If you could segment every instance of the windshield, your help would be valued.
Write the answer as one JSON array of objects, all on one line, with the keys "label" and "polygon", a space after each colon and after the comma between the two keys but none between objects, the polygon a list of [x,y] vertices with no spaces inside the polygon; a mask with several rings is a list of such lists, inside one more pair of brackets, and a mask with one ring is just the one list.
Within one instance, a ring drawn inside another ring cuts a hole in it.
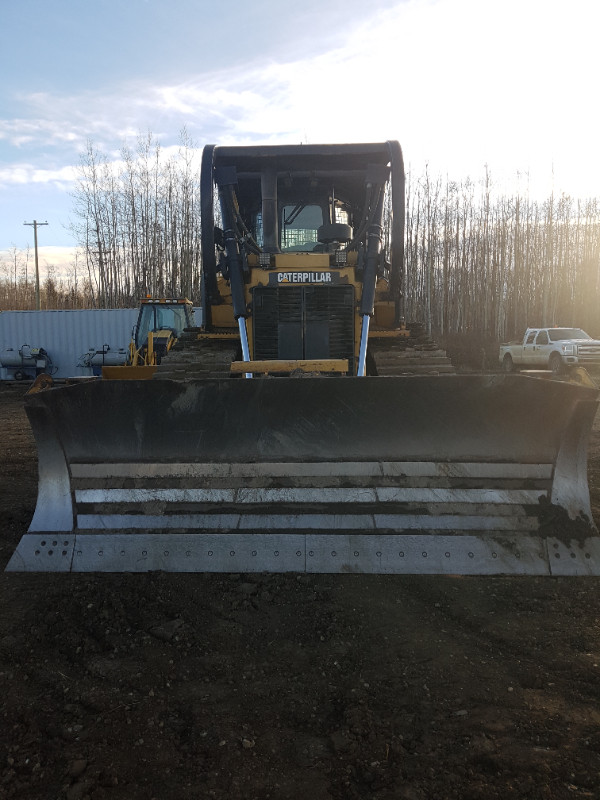
[{"label": "windshield", "polygon": [[138,347],[146,344],[149,330],[156,331],[162,329],[170,329],[176,337],[180,336],[184,329],[192,324],[191,317],[188,311],[188,306],[183,304],[174,305],[158,304],[143,304],[138,324],[136,340]]},{"label": "windshield", "polygon": [[550,340],[554,342],[567,339],[591,339],[591,337],[581,329],[575,328],[553,328],[548,331]]},{"label": "windshield", "polygon": [[283,210],[283,222],[281,234],[281,251],[311,251],[318,243],[317,235],[318,229],[323,223],[323,213],[320,205],[284,205]]}]

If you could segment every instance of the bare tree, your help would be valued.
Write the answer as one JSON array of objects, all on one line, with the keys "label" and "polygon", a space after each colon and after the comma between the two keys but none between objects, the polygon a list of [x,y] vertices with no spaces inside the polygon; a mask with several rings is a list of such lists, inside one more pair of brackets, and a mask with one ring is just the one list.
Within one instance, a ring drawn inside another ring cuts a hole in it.
[{"label": "bare tree", "polygon": [[[516,192],[511,196],[495,184],[491,170],[487,167],[479,181],[433,177],[427,167],[421,176],[409,171],[407,183],[404,312],[407,320],[425,323],[434,336],[474,334],[496,341],[517,336],[529,325],[577,325],[600,336],[597,300],[600,290],[600,200],[574,198],[553,192],[543,201],[531,199],[527,175],[517,174]],[[139,138],[135,150],[124,148],[119,162],[111,162],[90,143],[81,161],[79,179],[74,195],[73,226],[81,251],[68,274],[51,276],[44,287],[43,302],[73,307],[135,306],[146,293],[199,298],[201,258],[200,243],[199,150],[183,130],[178,151],[167,155],[151,134]],[[33,308],[28,253],[14,248],[0,257],[0,308]]]}]

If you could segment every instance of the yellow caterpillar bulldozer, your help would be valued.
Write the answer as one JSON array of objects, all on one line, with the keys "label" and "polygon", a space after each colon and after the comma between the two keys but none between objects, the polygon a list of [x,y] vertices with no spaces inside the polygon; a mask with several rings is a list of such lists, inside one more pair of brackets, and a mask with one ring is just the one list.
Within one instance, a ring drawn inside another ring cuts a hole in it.
[{"label": "yellow caterpillar bulldozer", "polygon": [[600,538],[592,519],[587,479],[587,443],[598,402],[598,391],[585,386],[515,374],[456,374],[446,356],[416,325],[405,325],[402,302],[405,186],[402,153],[397,141],[370,144],[228,147],[205,146],[201,170],[202,254],[202,327],[189,326],[158,364],[152,380],[98,381],[40,391],[25,400],[39,453],[39,487],[36,514],[6,569],[62,571],[283,571],[380,573],[580,575],[600,574]]}]

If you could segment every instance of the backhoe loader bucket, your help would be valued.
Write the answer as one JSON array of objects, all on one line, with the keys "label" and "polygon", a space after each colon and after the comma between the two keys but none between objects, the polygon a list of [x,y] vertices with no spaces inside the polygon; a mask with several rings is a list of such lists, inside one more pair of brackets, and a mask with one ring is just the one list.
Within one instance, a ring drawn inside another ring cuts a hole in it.
[{"label": "backhoe loader bucket", "polygon": [[27,397],[26,404],[39,452],[39,494],[34,519],[6,569],[13,571],[329,572],[571,575],[600,573],[600,541],[591,517],[586,470],[588,437],[597,406],[597,392],[590,388],[516,375],[472,376],[324,377],[190,381],[104,381],[52,389]]}]

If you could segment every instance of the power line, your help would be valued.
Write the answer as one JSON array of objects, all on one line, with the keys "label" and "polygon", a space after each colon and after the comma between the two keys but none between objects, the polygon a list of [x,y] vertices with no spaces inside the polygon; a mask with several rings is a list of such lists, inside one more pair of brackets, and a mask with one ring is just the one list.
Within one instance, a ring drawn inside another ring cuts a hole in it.
[{"label": "power line", "polygon": [[40,291],[39,276],[38,255],[38,251],[37,228],[49,224],[46,222],[38,222],[35,220],[31,223],[24,223],[24,225],[32,226],[34,229],[34,239],[35,261],[35,270],[36,280],[35,284],[36,300],[36,310],[40,311]]}]

